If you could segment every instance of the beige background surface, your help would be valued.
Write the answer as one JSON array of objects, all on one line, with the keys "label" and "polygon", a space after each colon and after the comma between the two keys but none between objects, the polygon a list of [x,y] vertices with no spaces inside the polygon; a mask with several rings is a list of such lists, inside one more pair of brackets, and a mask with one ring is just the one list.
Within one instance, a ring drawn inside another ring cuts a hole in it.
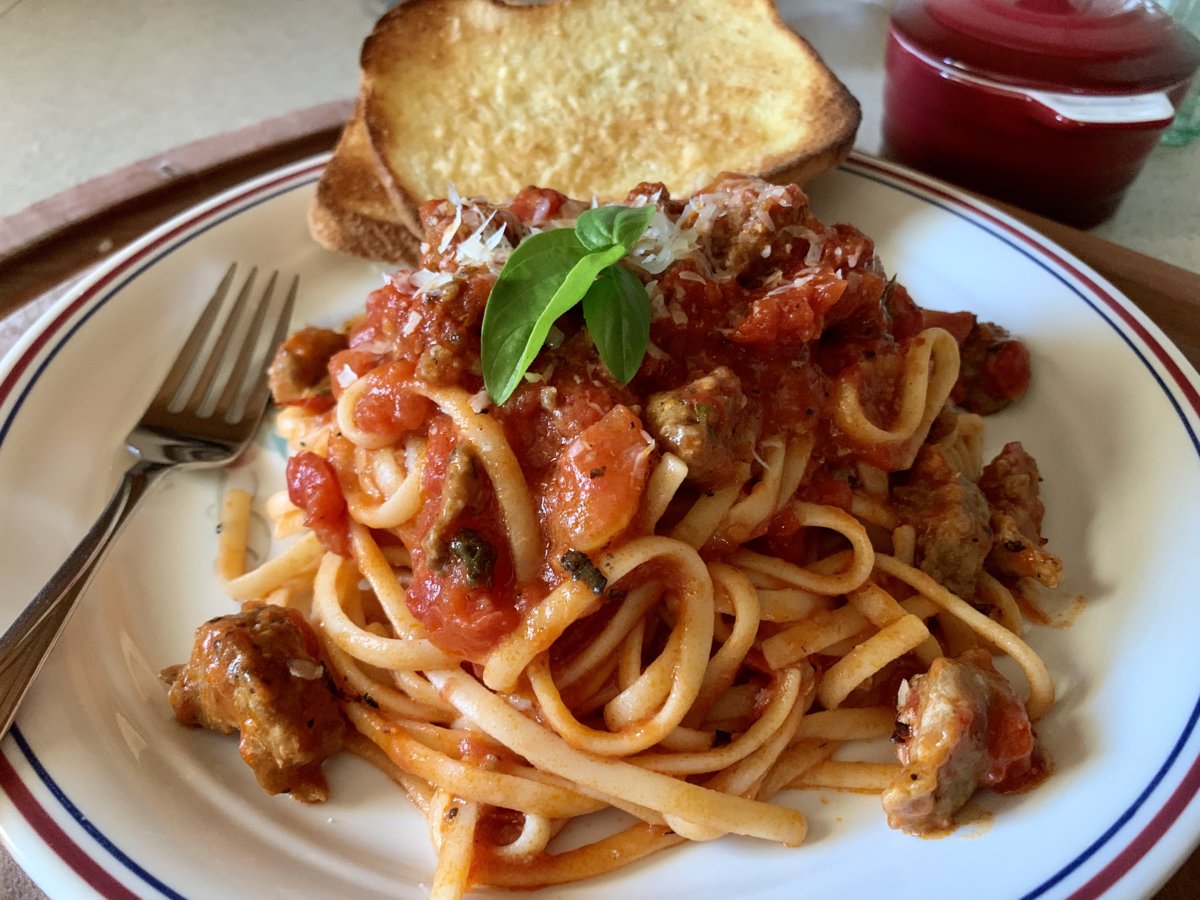
[{"label": "beige background surface", "polygon": [[[352,96],[356,88],[358,49],[385,0],[202,0],[0,0],[0,217],[9,215],[71,186],[182,144],[323,102]],[[1156,149],[1118,214],[1095,233],[1142,252],[1194,270],[1200,266],[1200,142],[1189,147]],[[887,14],[886,0],[779,0],[784,17],[810,39],[861,101],[865,118],[856,144],[870,153],[879,151],[882,80],[881,61]]]},{"label": "beige background surface", "polygon": [[[0,0],[0,218],[84,181],[182,144],[320,103],[352,96],[356,90],[358,48],[385,3],[377,0]],[[1193,270],[1200,268],[1200,145],[1156,150],[1118,214],[1095,232],[1118,243]],[[878,152],[886,3],[867,0],[780,0],[783,16],[813,42],[860,100],[865,113],[857,145],[868,152]],[[4,854],[0,860],[0,897],[40,896]]]}]

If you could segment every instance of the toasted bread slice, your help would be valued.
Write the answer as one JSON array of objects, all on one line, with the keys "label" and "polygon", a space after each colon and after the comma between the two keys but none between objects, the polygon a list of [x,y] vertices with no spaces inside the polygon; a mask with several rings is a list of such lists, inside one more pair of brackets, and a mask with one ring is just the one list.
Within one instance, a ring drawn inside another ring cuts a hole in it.
[{"label": "toasted bread slice", "polygon": [[425,200],[446,195],[451,185],[464,196],[508,197],[530,184],[555,188],[571,196],[616,199],[638,181],[663,182],[675,197],[683,197],[730,169],[800,183],[835,165],[850,151],[860,118],[859,105],[808,44],[779,19],[772,0],[559,0],[537,5],[509,5],[498,0],[412,0],[386,13],[363,46],[361,112],[348,126],[319,189],[312,216],[316,238],[336,249],[391,260],[401,259],[412,245],[394,253],[360,244],[358,235],[382,237],[392,224],[420,234],[417,208]]},{"label": "toasted bread slice", "polygon": [[419,243],[414,228],[400,220],[376,173],[377,165],[361,115],[361,102],[344,129],[335,150],[318,183],[315,198],[309,210],[308,221],[311,234],[322,245],[333,250],[372,259],[396,262],[417,258]]}]

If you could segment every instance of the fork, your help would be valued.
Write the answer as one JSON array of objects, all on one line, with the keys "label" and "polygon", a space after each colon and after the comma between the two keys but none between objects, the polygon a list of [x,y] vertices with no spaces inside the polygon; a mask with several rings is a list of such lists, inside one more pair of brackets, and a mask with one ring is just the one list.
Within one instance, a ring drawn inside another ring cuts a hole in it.
[{"label": "fork", "polygon": [[[8,732],[20,704],[116,536],[158,479],[172,469],[222,466],[235,460],[248,444],[261,422],[268,400],[266,361],[285,336],[298,288],[298,278],[293,278],[288,294],[276,313],[270,342],[257,353],[278,275],[274,272],[245,322],[257,270],[252,268],[225,317],[219,316],[235,278],[235,263],[229,267],[151,403],[124,443],[134,458],[111,500],[68,558],[0,639],[0,738]],[[223,321],[219,331],[213,329],[219,318]]]}]

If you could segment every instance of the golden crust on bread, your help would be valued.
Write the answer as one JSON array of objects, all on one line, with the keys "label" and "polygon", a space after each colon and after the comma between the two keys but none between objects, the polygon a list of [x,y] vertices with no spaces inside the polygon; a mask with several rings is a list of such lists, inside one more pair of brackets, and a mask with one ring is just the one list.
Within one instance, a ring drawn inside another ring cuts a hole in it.
[{"label": "golden crust on bread", "polygon": [[354,114],[344,129],[332,156],[318,183],[314,200],[309,209],[308,218],[310,233],[321,245],[333,250],[367,258],[395,262],[416,258],[419,248],[416,224],[403,221],[383,187],[377,173],[377,165],[361,115],[360,105],[356,105]]},{"label": "golden crust on bread", "polygon": [[838,163],[850,150],[860,117],[858,104],[809,46],[779,19],[772,0],[555,0],[546,4],[514,6],[494,0],[413,0],[386,13],[363,46],[361,102],[323,178],[311,217],[315,238],[334,249],[395,261],[411,253],[416,241],[388,249],[386,235],[401,227],[418,233],[417,207],[428,198],[445,196],[451,186],[464,196],[508,197],[532,183],[572,196],[618,199],[632,183],[662,181],[675,197],[685,197],[723,171],[733,170],[801,183]]}]

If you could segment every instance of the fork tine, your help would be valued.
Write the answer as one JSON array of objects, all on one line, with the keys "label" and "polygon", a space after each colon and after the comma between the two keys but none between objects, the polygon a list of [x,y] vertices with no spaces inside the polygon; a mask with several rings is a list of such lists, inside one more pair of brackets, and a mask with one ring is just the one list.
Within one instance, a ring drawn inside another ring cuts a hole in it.
[{"label": "fork tine", "polygon": [[154,401],[154,405],[166,405],[178,390],[192,366],[208,334],[232,283],[237,267],[236,263],[232,262],[193,328],[186,342],[179,352],[175,362],[162,383]]},{"label": "fork tine", "polygon": [[[288,333],[295,300],[298,292],[299,276],[294,276],[287,296],[276,320],[275,327],[266,351],[269,354],[282,344]],[[246,418],[247,414],[259,418],[265,410],[269,392],[266,360],[263,365],[257,367],[258,374],[252,391],[243,408],[243,414],[239,417],[239,421]]]},{"label": "fork tine", "polygon": [[[273,272],[254,310],[254,314],[250,324],[246,330],[232,369],[228,376],[226,385],[217,402],[212,414],[231,423],[236,420],[230,418],[234,403],[242,391],[245,374],[259,338],[267,309],[270,304],[279,272]],[[273,352],[272,346],[267,352]]]},{"label": "fork tine", "polygon": [[[267,290],[252,315],[243,315],[256,270],[251,272],[237,300],[225,316],[221,331],[213,340],[212,327],[225,303],[236,269],[231,265],[193,328],[157,395],[125,438],[126,449],[137,459],[130,459],[118,490],[74,551],[0,639],[0,738],[8,732],[17,708],[115,536],[158,477],[175,468],[228,466],[249,446],[266,409],[267,366],[261,365],[248,377],[249,358],[269,355],[285,336],[298,288],[296,277],[273,327],[272,345],[260,354],[254,353],[278,275],[272,274]],[[209,403],[209,395],[218,391],[209,385],[217,370],[233,369],[237,376],[221,386],[222,398],[234,398],[244,390],[251,392],[253,406],[244,406],[236,422],[228,411],[223,419],[204,412],[196,403]],[[240,355],[227,366],[222,359],[226,347],[244,318],[253,318],[250,339],[239,333]],[[188,388],[197,357],[210,341],[214,344],[195,389]],[[172,409],[173,402],[189,390],[194,396],[191,407]]]},{"label": "fork tine", "polygon": [[258,269],[254,266],[248,275],[233,305],[228,312],[215,342],[209,353],[204,366],[189,397],[182,407],[187,409],[198,410],[212,387],[213,378],[221,363],[230,340],[237,328],[248,298],[251,294]]}]

